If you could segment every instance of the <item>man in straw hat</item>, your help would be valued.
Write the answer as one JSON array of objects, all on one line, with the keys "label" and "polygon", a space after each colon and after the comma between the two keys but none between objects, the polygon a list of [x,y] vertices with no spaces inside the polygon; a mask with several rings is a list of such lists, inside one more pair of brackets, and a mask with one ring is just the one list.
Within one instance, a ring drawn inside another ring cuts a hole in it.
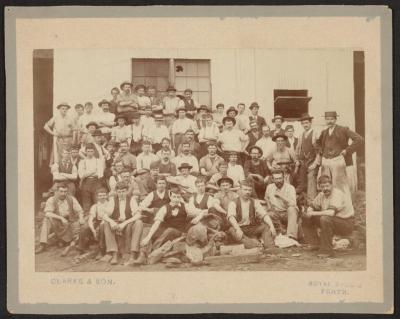
[{"label": "man in straw hat", "polygon": [[73,118],[67,114],[70,107],[67,103],[62,103],[57,106],[58,114],[54,115],[50,120],[46,122],[43,129],[54,137],[53,150],[53,156],[52,160],[50,164],[57,163],[61,156],[63,150],[67,148],[68,149],[72,144],[75,127],[75,122]]},{"label": "man in straw hat", "polygon": [[261,240],[259,246],[263,245],[266,248],[274,247],[274,237],[276,234],[274,226],[268,214],[262,206],[259,201],[251,198],[252,191],[253,193],[252,183],[248,181],[242,181],[240,187],[239,196],[235,201],[231,201],[228,206],[228,220],[231,226],[228,231],[229,236],[234,242],[243,243],[246,248],[253,248],[247,246],[249,242],[246,238],[255,238]]},{"label": "man in straw hat", "polygon": [[98,114],[96,120],[102,133],[103,133],[107,141],[110,140],[111,136],[111,130],[115,123],[114,124],[115,118],[115,114],[110,112],[110,107],[111,103],[103,98],[98,104],[101,109],[101,110]]},{"label": "man in straw hat", "polygon": [[[321,134],[317,142],[321,149],[321,153],[322,157],[321,166],[322,169],[321,174],[330,176],[332,179],[333,186],[342,190],[347,196],[351,197],[348,177],[347,179],[346,167],[352,165],[352,154],[363,146],[364,140],[360,135],[354,132],[347,127],[341,126],[336,124],[338,115],[337,115],[336,111],[327,111],[325,114],[325,120],[327,127]],[[349,144],[349,140],[351,140],[352,144]]]},{"label": "man in straw hat", "polygon": [[271,131],[271,137],[275,137],[274,136],[279,134],[280,135],[284,135],[285,133],[285,132],[282,127],[283,121],[284,123],[284,118],[280,115],[275,115],[273,119],[272,118],[272,123],[273,123],[275,128],[272,130]]},{"label": "man in straw hat", "polygon": [[317,177],[320,158],[317,142],[318,136],[312,127],[312,123],[313,117],[308,114],[303,114],[299,120],[304,130],[302,134],[299,137],[298,144],[296,150],[296,156],[300,163],[298,174],[298,184],[296,190],[298,194],[305,193],[309,202],[313,200],[317,194]]}]

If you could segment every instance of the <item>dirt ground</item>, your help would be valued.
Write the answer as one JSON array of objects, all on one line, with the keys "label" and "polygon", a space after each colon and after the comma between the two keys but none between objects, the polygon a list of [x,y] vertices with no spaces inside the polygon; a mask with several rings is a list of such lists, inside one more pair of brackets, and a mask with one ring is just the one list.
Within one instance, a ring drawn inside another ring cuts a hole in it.
[{"label": "dirt ground", "polygon": [[213,264],[198,266],[193,266],[189,263],[185,263],[179,264],[172,268],[161,262],[153,265],[146,265],[138,267],[128,266],[121,264],[115,265],[111,265],[107,262],[99,261],[89,258],[78,263],[73,262],[78,253],[72,250],[67,257],[61,257],[61,249],[54,247],[50,247],[47,251],[36,256],[36,271],[43,272],[110,272],[133,271],[234,271],[240,270],[243,271],[286,271],[290,270],[297,271],[358,271],[366,269],[366,257],[364,252],[350,250],[339,252],[335,258],[328,258],[322,259],[316,256],[316,253],[308,251],[300,247],[293,248],[277,249],[272,252],[264,253],[259,262],[251,263],[243,263],[233,262],[222,265]]}]

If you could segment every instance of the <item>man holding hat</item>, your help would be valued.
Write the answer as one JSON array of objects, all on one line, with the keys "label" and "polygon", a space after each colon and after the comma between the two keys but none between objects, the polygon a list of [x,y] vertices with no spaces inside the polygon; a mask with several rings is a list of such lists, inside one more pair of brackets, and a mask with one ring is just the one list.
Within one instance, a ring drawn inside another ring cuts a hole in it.
[{"label": "man holding hat", "polygon": [[[352,131],[347,127],[337,125],[336,123],[338,115],[337,115],[336,111],[325,112],[325,121],[328,128],[323,130],[317,142],[321,149],[322,161],[321,160],[322,175],[326,175],[331,177],[333,186],[343,191],[347,197],[351,198],[349,183],[346,171],[346,167],[352,165],[352,155],[355,151],[363,146],[364,140],[360,135]],[[353,141],[349,146],[349,140]]]},{"label": "man holding hat", "polygon": [[285,131],[282,129],[282,125],[284,121],[283,117],[280,115],[275,115],[273,119],[272,118],[272,123],[273,123],[275,127],[272,131],[271,129],[271,137],[275,137],[274,136],[279,134],[280,135],[285,135]]},{"label": "man holding hat", "polygon": [[103,110],[98,113],[97,118],[97,120],[96,118],[98,124],[101,131],[105,136],[108,141],[111,137],[111,130],[115,123],[114,124],[115,118],[115,114],[110,112],[110,102],[104,99],[98,103],[99,107]]},{"label": "man holding hat", "polygon": [[191,172],[197,174],[199,173],[199,165],[197,157],[190,152],[190,143],[189,143],[185,141],[181,145],[181,151],[173,160],[173,161],[178,168],[182,163],[189,163],[192,167],[192,168]]},{"label": "man holding hat", "polygon": [[[176,90],[173,86],[169,86],[166,91],[167,92],[167,96],[165,96],[162,103],[163,105],[164,111],[163,111],[166,116],[174,116],[178,109],[179,108],[183,108],[186,112],[184,101],[180,99],[180,98],[176,96]],[[186,113],[185,116],[186,118]]]},{"label": "man holding hat", "polygon": [[263,154],[261,149],[257,146],[252,146],[249,150],[250,158],[252,159],[246,161],[244,167],[245,176],[251,179],[254,185],[254,189],[258,199],[262,199],[265,193],[266,184],[268,183],[270,175],[270,171],[265,161],[260,160]]},{"label": "man holding hat", "polygon": [[52,117],[49,121],[45,123],[44,128],[47,132],[55,137],[53,145],[53,156],[52,163],[57,163],[60,158],[62,153],[64,149],[69,149],[72,144],[73,139],[73,135],[75,127],[75,122],[73,118],[66,114],[71,107],[66,103],[62,103],[57,106],[58,114]]},{"label": "man holding hat", "polygon": [[132,91],[133,84],[132,83],[128,81],[124,81],[120,86],[121,90],[121,92],[118,96],[117,101],[118,105],[117,110],[118,114],[123,114],[127,116],[129,119],[132,112],[137,111],[138,107],[138,102],[137,97]]},{"label": "man holding hat", "polygon": [[228,231],[228,233],[234,242],[243,243],[246,248],[253,248],[247,245],[250,241],[247,238],[255,238],[261,240],[259,246],[263,245],[266,248],[270,248],[274,247],[274,237],[276,233],[274,226],[268,214],[262,206],[259,201],[252,198],[251,197],[253,190],[251,182],[243,181],[240,186],[239,197],[235,201],[231,201],[228,206],[228,220],[231,226]]},{"label": "man holding hat", "polygon": [[177,176],[173,176],[167,177],[167,181],[170,183],[178,185],[181,187],[181,191],[183,191],[184,198],[188,200],[190,196],[196,192],[196,187],[195,185],[196,177],[190,174],[192,167],[189,163],[181,163],[178,167],[179,174]]},{"label": "man holding hat", "polygon": [[266,123],[265,118],[259,115],[258,114],[259,110],[259,106],[257,102],[252,102],[249,108],[251,112],[251,114],[249,117],[250,122],[255,121],[257,124],[259,129],[261,130],[262,126],[267,124]]},{"label": "man holding hat", "polygon": [[317,140],[319,136],[313,131],[312,124],[313,117],[308,114],[303,114],[299,120],[304,130],[299,138],[296,150],[296,156],[300,163],[298,174],[298,183],[296,191],[300,194],[303,193],[307,195],[308,202],[312,201],[317,194],[317,177],[320,160],[319,149],[318,150]]}]

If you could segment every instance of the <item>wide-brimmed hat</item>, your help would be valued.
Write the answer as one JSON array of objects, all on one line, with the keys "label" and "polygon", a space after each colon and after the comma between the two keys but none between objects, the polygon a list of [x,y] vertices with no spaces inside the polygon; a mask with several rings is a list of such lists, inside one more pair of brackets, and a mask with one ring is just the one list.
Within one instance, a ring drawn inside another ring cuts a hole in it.
[{"label": "wide-brimmed hat", "polygon": [[109,106],[112,104],[108,101],[104,99],[102,100],[98,103],[98,106],[101,106],[103,104],[107,104]]},{"label": "wide-brimmed hat", "polygon": [[168,86],[168,89],[167,87],[166,92],[174,91],[175,93],[177,91],[175,87],[173,86]]},{"label": "wide-brimmed hat", "polygon": [[182,107],[178,107],[176,110],[176,113],[177,117],[180,111],[185,111],[186,113],[186,111],[185,107],[181,106]]},{"label": "wide-brimmed hat", "polygon": [[238,110],[234,107],[232,106],[228,108],[226,112],[227,116],[229,113],[230,112],[234,111],[237,116],[238,112]]},{"label": "wide-brimmed hat", "polygon": [[305,114],[302,114],[299,120],[300,122],[303,121],[307,120],[311,120],[314,118],[307,113],[303,113]]},{"label": "wide-brimmed hat", "polygon": [[127,117],[126,116],[122,114],[118,114],[115,118],[114,121],[117,122],[119,118],[120,119],[124,119],[126,123],[127,121]]},{"label": "wide-brimmed hat", "polygon": [[127,84],[130,85],[131,89],[133,86],[133,84],[132,83],[128,81],[125,81],[121,83],[120,88],[122,91],[123,86]]},{"label": "wide-brimmed hat", "polygon": [[263,153],[263,152],[261,148],[255,145],[254,145],[252,146],[248,149],[248,153],[250,153],[253,149],[257,149],[262,157]]},{"label": "wide-brimmed hat", "polygon": [[146,168],[143,168],[139,170],[135,173],[135,176],[138,176],[143,175],[150,172],[150,170]]},{"label": "wide-brimmed hat", "polygon": [[208,111],[208,107],[205,105],[201,105],[198,109],[197,111],[200,112],[201,110]]},{"label": "wide-brimmed hat", "polygon": [[259,108],[259,106],[257,102],[253,102],[253,104],[252,102],[249,108],[250,110],[254,108]]},{"label": "wide-brimmed hat", "polygon": [[225,124],[225,122],[228,121],[228,120],[233,122],[233,125],[236,125],[236,119],[232,117],[228,116],[227,116],[223,118],[222,123],[224,126]]},{"label": "wide-brimmed hat", "polygon": [[292,129],[294,130],[294,129],[293,125],[290,124],[285,127],[285,131],[289,131],[287,130]]},{"label": "wide-brimmed hat", "polygon": [[284,140],[288,140],[288,137],[285,135],[280,133],[272,137],[272,141],[274,141],[274,143],[277,139],[278,138],[283,138]]},{"label": "wide-brimmed hat", "polygon": [[217,181],[217,185],[220,186],[222,182],[228,182],[233,186],[234,183],[232,179],[228,177],[222,177]]},{"label": "wide-brimmed hat", "polygon": [[219,188],[215,185],[211,183],[207,183],[205,187],[206,191],[208,190],[219,191]]},{"label": "wide-brimmed hat", "polygon": [[181,163],[179,167],[178,166],[178,170],[179,170],[186,168],[191,169],[194,167],[192,166],[188,163]]},{"label": "wide-brimmed hat", "polygon": [[93,133],[92,136],[102,136],[103,134],[100,129],[96,129]]},{"label": "wide-brimmed hat", "polygon": [[275,115],[273,119],[271,120],[273,124],[274,123],[276,119],[281,119],[283,123],[284,119],[281,115]]},{"label": "wide-brimmed hat", "polygon": [[338,115],[336,111],[326,111],[324,116],[325,118],[328,117],[336,117],[334,118],[338,117]]},{"label": "wide-brimmed hat", "polygon": [[145,85],[141,84],[137,85],[136,84],[135,91],[136,91],[141,88],[143,88],[145,90],[146,89]]},{"label": "wide-brimmed hat", "polygon": [[57,104],[57,109],[59,109],[64,106],[68,108],[69,110],[71,107],[68,103],[64,102],[62,104],[61,102],[58,106]]},{"label": "wide-brimmed hat", "polygon": [[155,113],[153,116],[156,122],[157,121],[163,121],[164,119],[164,118],[163,114],[159,113]]},{"label": "wide-brimmed hat", "polygon": [[86,124],[86,128],[88,128],[90,126],[95,126],[97,130],[99,128],[98,124],[96,122],[92,121],[90,121],[90,122]]}]

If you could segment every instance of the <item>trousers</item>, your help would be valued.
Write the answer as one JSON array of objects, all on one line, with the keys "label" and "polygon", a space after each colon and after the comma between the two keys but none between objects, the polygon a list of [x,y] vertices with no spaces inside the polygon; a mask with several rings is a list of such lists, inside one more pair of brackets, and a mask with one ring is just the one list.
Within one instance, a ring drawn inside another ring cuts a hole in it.
[{"label": "trousers", "polygon": [[68,243],[77,238],[80,230],[80,225],[78,221],[69,222],[69,223],[65,225],[58,219],[45,217],[42,222],[40,233],[40,243],[47,244],[50,233],[54,232],[57,239],[61,240]]},{"label": "trousers", "polygon": [[297,189],[296,190],[297,193],[306,193],[308,202],[310,202],[316,197],[317,193],[317,177],[318,171],[317,169],[309,170],[308,171],[308,167],[307,163],[301,163],[298,173]]},{"label": "trousers", "polygon": [[[85,226],[81,228],[79,235],[78,247],[82,250],[86,250],[89,244],[89,243],[94,241],[94,237],[92,232],[88,225],[86,224]],[[103,253],[105,250],[104,225],[104,224],[97,220],[95,220],[94,222],[93,220],[94,227],[96,231],[98,240],[98,246],[99,248]]]},{"label": "trousers", "polygon": [[235,242],[244,244],[245,248],[253,248],[254,246],[251,240],[253,238],[260,238],[263,242],[265,248],[270,248],[274,247],[274,240],[272,234],[268,225],[263,223],[262,224],[256,225],[241,226],[243,233],[243,237],[239,238],[234,228],[230,227],[228,230],[228,234],[233,241]]},{"label": "trousers", "polygon": [[181,231],[175,228],[169,227],[167,227],[160,225],[160,227],[154,235],[155,240],[153,241],[152,248],[154,250],[160,247],[166,242],[170,240],[176,239],[182,235]]},{"label": "trousers", "polygon": [[82,181],[81,188],[81,192],[82,208],[86,214],[89,211],[91,207],[96,201],[96,191],[99,186],[99,180],[96,178],[86,178]]},{"label": "trousers", "polygon": [[282,228],[282,224],[287,225],[287,230],[286,232],[287,236],[296,239],[298,238],[298,211],[296,207],[288,207],[287,211],[269,211],[268,214],[271,218],[273,222],[273,223],[278,225],[281,230]]},{"label": "trousers", "polygon": [[346,170],[346,165],[344,157],[341,155],[330,159],[322,157],[321,170],[321,175],[327,175],[331,177],[333,187],[339,188],[344,193],[347,198],[351,203],[351,194],[348,180]]}]

